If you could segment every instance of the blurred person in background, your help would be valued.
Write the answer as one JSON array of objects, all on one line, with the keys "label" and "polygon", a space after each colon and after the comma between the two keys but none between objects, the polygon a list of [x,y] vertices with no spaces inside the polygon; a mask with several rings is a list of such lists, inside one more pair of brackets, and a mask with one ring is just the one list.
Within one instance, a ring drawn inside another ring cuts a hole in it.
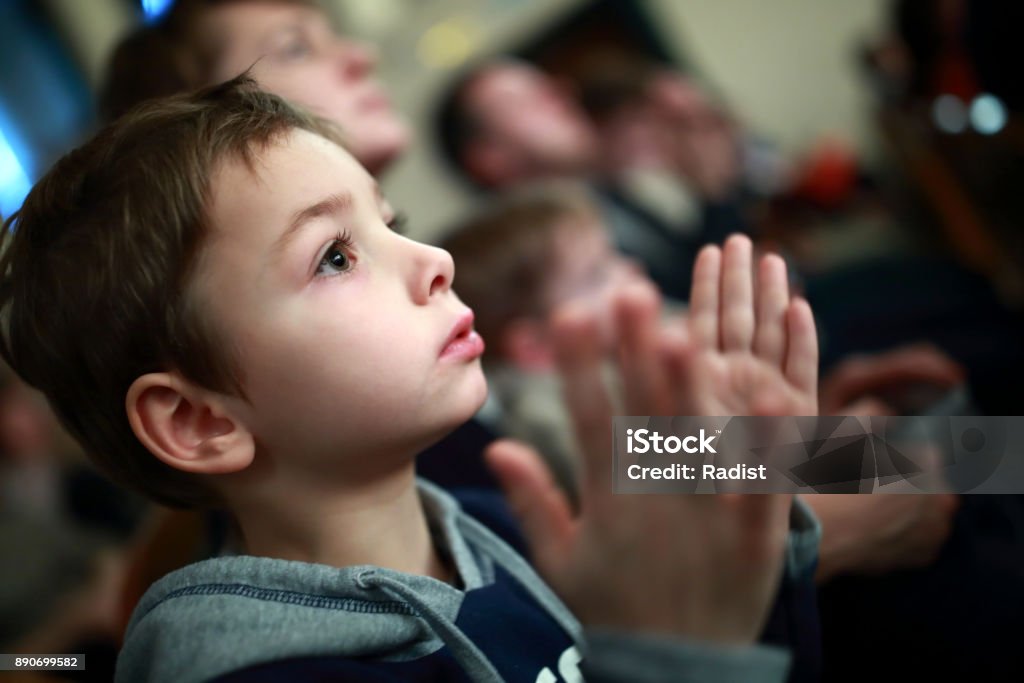
[{"label": "blurred person in background", "polygon": [[126,541],[134,531],[144,507],[138,498],[111,484],[86,463],[78,447],[61,427],[41,394],[29,387],[6,368],[0,368],[0,511],[32,518],[44,522],[71,526],[107,539],[116,544]]},{"label": "blurred person in background", "polygon": [[[531,63],[500,58],[472,66],[457,77],[440,99],[435,122],[443,155],[459,175],[481,189],[498,191],[539,179],[574,178],[590,183],[618,248],[641,262],[666,296],[686,301],[688,279],[680,265],[690,263],[700,246],[734,231],[747,231],[750,200],[790,192],[796,202],[820,204],[827,212],[841,206],[858,174],[841,152],[823,143],[801,167],[789,167],[781,158],[763,165],[733,118],[690,79],[669,69],[642,63],[607,69],[584,88],[589,110],[597,114],[602,127],[595,127],[568,89]],[[924,341],[968,368],[972,394],[983,411],[1000,415],[1024,410],[1019,394],[1007,388],[1006,375],[1024,380],[1024,365],[1019,349],[1024,333],[1020,320],[1005,310],[984,280],[947,259],[896,252],[854,260],[830,271],[815,272],[811,263],[802,283],[823,331],[823,371],[850,354],[885,352]],[[637,171],[648,181],[655,169],[662,179],[659,195],[665,205],[692,206],[696,197],[700,210],[662,210],[637,195]],[[912,362],[915,354],[899,354],[902,361]],[[932,403],[938,404],[944,395],[932,393]]]},{"label": "blurred person in background", "polygon": [[0,652],[28,654],[70,652],[86,654],[90,663],[86,673],[75,673],[76,680],[110,681],[117,649],[120,589],[124,568],[124,548],[141,511],[137,500],[104,480],[78,459],[76,447],[59,425],[42,395],[24,384],[5,367],[0,369],[0,546],[8,550],[0,554]]},{"label": "blurred person in background", "polygon": [[[569,416],[561,404],[550,318],[556,308],[572,300],[602,314],[616,292],[637,282],[650,282],[639,265],[615,250],[597,209],[585,188],[575,183],[553,181],[521,187],[500,196],[453,228],[438,245],[451,253],[457,269],[457,289],[461,299],[477,312],[476,328],[488,343],[482,361],[497,408],[492,415],[502,433],[535,445],[546,458],[559,485],[572,495],[575,491],[576,458]],[[603,328],[611,327],[605,315]]]},{"label": "blurred person in background", "polygon": [[19,380],[11,371],[0,367],[0,509],[7,513],[17,513],[48,521],[61,521],[66,514],[62,479],[64,468],[57,452],[59,428],[43,397]]},{"label": "blurred person in background", "polygon": [[752,230],[748,216],[753,198],[781,193],[792,181],[792,171],[781,154],[747,134],[720,103],[716,102],[694,78],[668,65],[619,59],[583,75],[579,99],[597,128],[601,141],[602,168],[617,192],[655,209],[659,203],[671,205],[670,192],[683,207],[690,206],[689,213],[676,219],[684,230],[705,241],[718,241],[731,232]]},{"label": "blurred person in background", "polygon": [[86,670],[52,675],[61,681],[65,675],[75,680],[106,682],[112,680],[120,637],[119,626],[120,598],[125,566],[121,549],[110,545],[101,539],[64,525],[7,512],[0,516],[0,542],[6,550],[0,557],[0,651],[12,654],[43,654],[76,653],[85,655]]},{"label": "blurred person in background", "polygon": [[387,93],[374,75],[376,57],[372,47],[339,35],[315,0],[179,0],[159,22],[139,28],[118,45],[110,61],[100,103],[101,115],[109,121],[144,100],[225,81],[247,70],[263,88],[295,102],[341,126],[353,154],[373,175],[379,175],[408,147],[409,129],[392,107]]},{"label": "blurred person in background", "polygon": [[702,241],[671,220],[629,199],[607,172],[600,134],[568,88],[528,62],[506,58],[480,64],[463,71],[440,97],[435,117],[438,142],[445,159],[458,176],[479,188],[496,193],[524,184],[548,180],[569,179],[589,183],[618,249],[640,261],[665,295],[682,302],[689,297],[690,268]]}]

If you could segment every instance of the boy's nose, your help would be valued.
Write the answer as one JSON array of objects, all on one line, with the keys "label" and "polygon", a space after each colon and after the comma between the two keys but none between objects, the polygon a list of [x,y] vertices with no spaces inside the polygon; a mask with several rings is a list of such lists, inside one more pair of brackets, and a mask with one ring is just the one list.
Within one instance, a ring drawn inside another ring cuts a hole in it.
[{"label": "boy's nose", "polygon": [[446,250],[423,244],[415,243],[415,250],[416,266],[414,270],[413,291],[413,298],[417,304],[424,305],[430,302],[435,296],[446,293],[450,290],[454,276],[454,265],[452,257]]}]

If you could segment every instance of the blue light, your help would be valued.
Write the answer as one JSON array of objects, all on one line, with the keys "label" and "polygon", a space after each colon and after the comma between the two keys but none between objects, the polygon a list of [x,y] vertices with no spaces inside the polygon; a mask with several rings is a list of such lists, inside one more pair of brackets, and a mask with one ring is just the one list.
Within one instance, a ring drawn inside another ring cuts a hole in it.
[{"label": "blue light", "polygon": [[994,95],[986,93],[978,96],[972,103],[970,109],[970,116],[971,122],[976,131],[984,135],[993,135],[999,132],[1006,124],[1008,116],[1006,108],[1000,99]]},{"label": "blue light", "polygon": [[171,7],[174,3],[174,0],[141,0],[141,5],[147,22],[155,21],[165,14]]},{"label": "blue light", "polygon": [[5,218],[15,211],[19,209],[31,187],[31,183],[27,174],[18,159],[2,130],[0,130],[0,213]]}]

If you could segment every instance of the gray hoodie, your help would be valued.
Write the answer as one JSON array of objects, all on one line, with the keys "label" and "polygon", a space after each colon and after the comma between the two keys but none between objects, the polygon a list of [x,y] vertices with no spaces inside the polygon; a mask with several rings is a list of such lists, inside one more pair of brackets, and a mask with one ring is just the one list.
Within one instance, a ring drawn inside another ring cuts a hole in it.
[{"label": "gray hoodie", "polygon": [[[337,658],[339,664],[357,659],[417,671],[416,665],[446,652],[465,680],[484,683],[511,680],[546,682],[581,680],[579,662],[589,681],[783,681],[789,664],[789,653],[773,647],[726,648],[707,644],[604,631],[586,632],[523,558],[495,534],[464,512],[452,496],[425,482],[419,482],[421,498],[439,550],[448,554],[462,581],[459,587],[428,577],[371,566],[336,567],[250,556],[223,557],[192,564],[159,580],[145,593],[130,621],[117,669],[116,683],[184,683],[209,680],[227,673],[283,660]],[[538,626],[521,626],[505,616],[501,597],[481,614],[464,614],[471,599],[503,581],[511,586],[505,594],[518,596],[514,611],[534,610]],[[803,571],[814,558],[818,529],[813,518],[802,543],[790,544],[790,570]],[[546,660],[532,647],[513,640],[534,635],[549,627],[565,641],[558,657]],[[300,665],[286,678],[302,681]],[[473,624],[485,626],[487,638],[481,638]],[[422,680],[411,672],[406,680]],[[501,640],[507,627],[507,647]]]}]

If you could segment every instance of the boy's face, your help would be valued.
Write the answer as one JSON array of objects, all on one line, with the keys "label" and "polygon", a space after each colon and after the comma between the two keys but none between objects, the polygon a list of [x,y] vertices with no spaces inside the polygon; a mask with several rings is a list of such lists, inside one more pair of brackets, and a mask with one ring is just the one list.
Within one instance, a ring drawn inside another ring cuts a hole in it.
[{"label": "boy's face", "polygon": [[402,152],[408,143],[409,131],[394,111],[382,85],[373,77],[374,57],[365,46],[338,36],[322,12],[314,8],[281,3],[244,0],[213,7],[203,19],[210,40],[216,40],[222,53],[213,71],[213,82],[225,81],[252,67],[252,75],[264,89],[301,105],[341,126],[353,155],[366,167],[377,173]]},{"label": "boy's face", "polygon": [[419,450],[473,415],[485,399],[486,387],[479,361],[483,343],[471,328],[471,313],[452,291],[453,265],[448,252],[403,238],[388,227],[392,209],[380,198],[375,182],[347,151],[315,134],[295,129],[260,153],[251,171],[242,161],[225,161],[213,177],[209,219],[213,230],[198,263],[193,290],[197,302],[237,353],[246,400],[237,401],[239,413],[259,444],[289,466],[316,476],[338,466],[346,475],[367,474],[396,465],[384,456]]}]

